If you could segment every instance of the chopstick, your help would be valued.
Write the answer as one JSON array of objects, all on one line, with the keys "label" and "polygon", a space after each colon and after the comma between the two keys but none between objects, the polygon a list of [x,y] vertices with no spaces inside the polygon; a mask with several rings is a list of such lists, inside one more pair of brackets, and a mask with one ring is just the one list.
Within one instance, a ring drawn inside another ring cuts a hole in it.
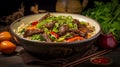
[{"label": "chopstick", "polygon": [[61,67],[72,67],[77,65],[88,60],[93,57],[98,56],[99,56],[103,55],[112,51],[112,50],[105,49],[105,50],[100,51],[91,55],[81,58],[72,62],[66,64]]}]

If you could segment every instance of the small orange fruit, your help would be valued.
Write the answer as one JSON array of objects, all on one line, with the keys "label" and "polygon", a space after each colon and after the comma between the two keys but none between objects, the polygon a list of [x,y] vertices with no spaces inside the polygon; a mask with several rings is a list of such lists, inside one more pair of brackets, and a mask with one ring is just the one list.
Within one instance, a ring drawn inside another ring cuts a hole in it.
[{"label": "small orange fruit", "polygon": [[6,40],[10,40],[12,38],[11,34],[7,31],[4,31],[0,33],[0,42]]},{"label": "small orange fruit", "polygon": [[15,52],[16,46],[15,44],[9,41],[2,41],[0,44],[0,52],[4,53],[5,54],[13,54],[11,53]]}]

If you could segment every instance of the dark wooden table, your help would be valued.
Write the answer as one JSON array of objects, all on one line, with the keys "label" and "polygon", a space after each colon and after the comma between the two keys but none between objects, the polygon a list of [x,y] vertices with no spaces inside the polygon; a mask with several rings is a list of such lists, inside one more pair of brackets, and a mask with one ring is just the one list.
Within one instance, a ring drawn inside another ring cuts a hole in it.
[{"label": "dark wooden table", "polygon": [[[23,60],[19,55],[20,54],[15,54],[7,56],[2,54],[1,52],[0,54],[0,67],[49,67],[51,66],[37,65],[31,65],[25,64]],[[107,54],[106,54],[102,56],[108,57],[112,59],[112,64],[108,67],[119,67],[120,65],[120,46],[119,46],[111,52]],[[82,63],[78,65],[76,66],[78,67],[96,67],[96,66],[92,64],[88,61]],[[0,25],[0,31],[8,30],[8,28],[4,26]],[[17,47],[17,51],[19,51],[21,48],[22,47]],[[118,45],[120,45],[119,43]]]},{"label": "dark wooden table", "polygon": [[[20,56],[15,54],[16,55],[6,56],[5,56],[0,53],[0,67],[48,67],[50,66],[36,65],[31,65],[25,64],[23,60]],[[119,67],[120,65],[120,47],[113,50],[113,51],[107,54],[106,54],[102,56],[108,57],[112,59],[112,64],[108,67]],[[76,66],[77,67],[96,67],[96,66],[92,64],[88,61],[84,62]]]}]

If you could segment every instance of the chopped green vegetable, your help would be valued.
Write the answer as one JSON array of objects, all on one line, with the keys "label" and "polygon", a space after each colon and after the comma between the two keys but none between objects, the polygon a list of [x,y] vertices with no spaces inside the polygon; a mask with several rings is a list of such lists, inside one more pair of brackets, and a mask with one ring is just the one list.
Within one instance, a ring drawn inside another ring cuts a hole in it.
[{"label": "chopped green vegetable", "polygon": [[58,42],[62,42],[63,41],[67,38],[71,38],[72,37],[68,32],[67,34],[63,36],[56,40]]},{"label": "chopped green vegetable", "polygon": [[68,33],[62,37],[67,38],[69,38],[73,36],[69,33]]},{"label": "chopped green vegetable", "polygon": [[55,23],[55,24],[52,31],[56,32],[57,34],[59,31],[59,26],[60,24],[59,23]]},{"label": "chopped green vegetable", "polygon": [[57,38],[53,35],[50,35],[50,39],[54,41],[56,41]]},{"label": "chopped green vegetable", "polygon": [[87,23],[83,21],[81,21],[80,24],[87,25]]},{"label": "chopped green vegetable", "polygon": [[24,33],[25,29],[26,28],[24,28],[20,30],[19,33]]},{"label": "chopped green vegetable", "polygon": [[59,37],[61,38],[57,39],[57,42],[61,42],[65,40],[65,38],[63,37]]},{"label": "chopped green vegetable", "polygon": [[36,34],[34,35],[32,35],[31,40],[36,40],[45,41],[44,37],[42,35]]},{"label": "chopped green vegetable", "polygon": [[49,28],[44,28],[44,32],[48,34],[50,33],[48,29]]}]

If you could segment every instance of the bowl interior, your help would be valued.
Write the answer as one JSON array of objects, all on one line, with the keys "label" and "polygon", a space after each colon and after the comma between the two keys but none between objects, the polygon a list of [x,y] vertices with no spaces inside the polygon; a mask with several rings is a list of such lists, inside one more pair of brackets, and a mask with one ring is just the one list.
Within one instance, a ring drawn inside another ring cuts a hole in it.
[{"label": "bowl interior", "polygon": [[[79,19],[80,21],[84,21],[89,23],[90,25],[95,27],[95,34],[92,35],[95,36],[88,39],[85,39],[85,41],[96,38],[100,33],[101,29],[101,27],[98,22],[88,17],[82,15],[74,14],[60,13],[51,13],[49,14],[57,16],[62,15],[67,16],[71,16],[76,19]],[[27,24],[31,23],[33,21],[38,20],[46,14],[47,13],[42,13],[44,14],[37,14],[26,16],[15,21],[11,24],[11,27],[10,27],[13,33],[19,37],[21,38],[23,37],[21,37],[16,34],[15,33],[15,32],[17,29],[22,23]]]}]

